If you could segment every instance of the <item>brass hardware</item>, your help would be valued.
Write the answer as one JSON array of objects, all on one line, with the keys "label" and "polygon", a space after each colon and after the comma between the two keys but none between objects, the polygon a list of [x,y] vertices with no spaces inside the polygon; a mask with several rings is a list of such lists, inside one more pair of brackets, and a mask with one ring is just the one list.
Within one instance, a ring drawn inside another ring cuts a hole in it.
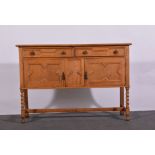
[{"label": "brass hardware", "polygon": [[114,54],[118,54],[118,51],[116,50],[113,51]]},{"label": "brass hardware", "polygon": [[30,53],[31,56],[34,56],[35,54],[34,50],[33,52],[32,50]]},{"label": "brass hardware", "polygon": [[88,51],[86,50],[81,53],[85,55],[88,54]]},{"label": "brass hardware", "polygon": [[84,72],[84,79],[87,80],[88,80],[88,77],[87,72]]},{"label": "brass hardware", "polygon": [[62,76],[62,80],[65,80],[65,73],[63,71]]},{"label": "brass hardware", "polygon": [[66,53],[67,52],[63,51],[62,50],[61,55],[66,55]]},{"label": "brass hardware", "polygon": [[36,52],[32,51],[31,50],[30,55],[34,56],[36,54],[34,53]]}]

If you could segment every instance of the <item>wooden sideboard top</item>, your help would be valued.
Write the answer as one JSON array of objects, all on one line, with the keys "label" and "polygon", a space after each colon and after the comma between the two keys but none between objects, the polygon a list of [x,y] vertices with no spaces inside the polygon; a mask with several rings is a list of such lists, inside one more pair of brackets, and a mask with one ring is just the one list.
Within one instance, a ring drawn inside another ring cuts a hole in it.
[{"label": "wooden sideboard top", "polygon": [[77,46],[75,47],[80,46],[80,47],[83,46],[81,47],[88,46],[129,46],[133,44],[131,43],[102,43],[98,44],[19,44],[15,46],[18,47],[61,47],[59,46],[63,47],[67,46],[65,47],[72,47]]}]

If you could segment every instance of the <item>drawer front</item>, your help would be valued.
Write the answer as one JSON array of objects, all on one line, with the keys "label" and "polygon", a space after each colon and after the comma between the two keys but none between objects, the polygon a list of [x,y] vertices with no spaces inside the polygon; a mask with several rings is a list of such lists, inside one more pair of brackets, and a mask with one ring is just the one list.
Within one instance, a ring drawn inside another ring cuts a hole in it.
[{"label": "drawer front", "polygon": [[26,57],[71,57],[73,56],[73,52],[72,48],[52,48],[48,49],[50,48],[46,49],[46,48],[44,49],[24,49],[23,52],[23,56]]},{"label": "drawer front", "polygon": [[119,47],[89,47],[91,48],[87,47],[86,48],[80,47],[82,48],[78,47],[80,48],[76,48],[75,51],[76,56],[124,56],[125,54],[125,49],[122,47],[123,48]]}]

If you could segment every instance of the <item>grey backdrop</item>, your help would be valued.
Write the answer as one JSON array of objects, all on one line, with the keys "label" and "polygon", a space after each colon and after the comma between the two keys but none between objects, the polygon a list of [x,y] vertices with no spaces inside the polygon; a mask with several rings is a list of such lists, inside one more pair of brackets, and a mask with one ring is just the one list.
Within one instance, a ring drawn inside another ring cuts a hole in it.
[{"label": "grey backdrop", "polygon": [[[0,114],[16,114],[20,112],[19,80],[18,55],[18,49],[14,46],[17,44],[32,43],[40,44],[65,43],[107,43],[128,42],[132,42],[133,44],[130,49],[131,71],[131,79],[130,100],[131,110],[155,110],[155,90],[154,92],[155,84],[155,26],[0,26]],[[78,89],[56,90],[34,90],[29,91],[30,97],[29,96],[30,107],[95,107],[106,106],[119,105],[119,89],[115,88],[116,89]]]}]

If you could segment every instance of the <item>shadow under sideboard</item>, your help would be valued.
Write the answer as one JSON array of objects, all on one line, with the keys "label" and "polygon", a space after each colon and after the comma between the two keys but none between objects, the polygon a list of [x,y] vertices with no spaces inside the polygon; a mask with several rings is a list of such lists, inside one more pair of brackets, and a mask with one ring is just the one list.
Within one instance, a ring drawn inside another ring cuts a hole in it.
[{"label": "shadow under sideboard", "polygon": [[91,94],[91,89],[85,88],[81,88],[83,89],[58,89],[54,90],[54,93],[53,98],[52,98],[50,103],[45,107],[48,108],[52,107],[57,108],[63,108],[68,107],[66,108],[79,107],[83,108],[90,107],[100,107],[102,106],[98,104],[93,97],[92,92]]}]

